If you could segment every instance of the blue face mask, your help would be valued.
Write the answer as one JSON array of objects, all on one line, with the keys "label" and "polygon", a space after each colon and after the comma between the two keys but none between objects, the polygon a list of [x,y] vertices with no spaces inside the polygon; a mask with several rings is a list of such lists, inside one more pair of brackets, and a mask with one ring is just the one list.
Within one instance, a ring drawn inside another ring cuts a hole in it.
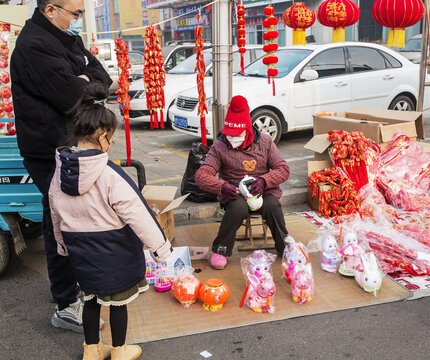
[{"label": "blue face mask", "polygon": [[70,20],[68,29],[64,31],[68,34],[72,36],[78,36],[83,27],[83,20],[81,17],[80,19],[72,20]]}]

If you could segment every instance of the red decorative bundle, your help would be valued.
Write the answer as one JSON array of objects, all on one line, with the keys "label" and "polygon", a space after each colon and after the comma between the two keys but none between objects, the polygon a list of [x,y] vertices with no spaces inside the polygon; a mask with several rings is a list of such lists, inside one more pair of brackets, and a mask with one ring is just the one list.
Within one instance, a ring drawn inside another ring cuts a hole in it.
[{"label": "red decorative bundle", "polygon": [[379,146],[374,143],[369,142],[359,130],[349,133],[342,130],[332,130],[328,132],[329,136],[328,140],[332,142],[333,144],[330,151],[334,165],[342,170],[349,178],[353,183],[357,191],[363,186],[369,183],[368,167],[366,161],[366,153],[370,148],[377,152],[380,152]]},{"label": "red decorative bundle", "polygon": [[[0,35],[0,118],[13,118],[14,116],[13,111],[12,94],[10,86],[10,76],[7,70],[8,66],[9,54],[9,48],[7,38],[8,35],[4,36]],[[12,136],[16,134],[15,126],[14,122],[10,122],[8,123],[0,123],[0,135]],[[0,28],[1,31],[10,32],[10,27],[8,31],[7,28],[3,29]]]},{"label": "red decorative bundle", "polygon": [[99,54],[99,50],[97,46],[95,44],[95,40],[94,33],[92,33],[92,44],[89,50],[91,54],[95,56]]},{"label": "red decorative bundle", "polygon": [[[312,198],[315,198],[319,196],[319,201],[320,215],[326,218],[347,215],[357,212],[359,209],[359,200],[354,187],[351,181],[341,174],[334,168],[319,171],[315,171],[309,176],[308,189],[312,191]],[[329,184],[333,187],[329,190],[320,192],[320,184]]]},{"label": "red decorative bundle", "polygon": [[238,40],[237,44],[239,48],[239,52],[241,55],[241,72],[243,75],[244,71],[244,55],[246,51],[245,44],[246,46],[245,34],[246,36],[245,25],[246,25],[245,18],[245,9],[241,1],[240,0],[237,6],[237,10],[238,26],[237,24],[238,32]]},{"label": "red decorative bundle", "polygon": [[128,165],[130,165],[131,155],[130,129],[129,126],[129,111],[131,110],[130,105],[130,98],[128,93],[130,84],[128,80],[129,76],[129,71],[128,71],[130,67],[128,53],[128,46],[122,38],[115,40],[116,47],[115,50],[117,58],[118,66],[121,70],[120,76],[118,80],[118,88],[116,92],[118,97],[116,102],[122,104],[122,111],[124,115],[125,129],[126,141],[127,159]]},{"label": "red decorative bundle", "polygon": [[157,111],[158,109],[160,113],[160,127],[164,129],[164,117],[163,110],[165,107],[164,89],[165,83],[165,78],[164,55],[162,51],[160,42],[157,33],[157,29],[152,25],[146,28],[145,40],[144,65],[144,80],[146,92],[147,108],[150,112],[150,129],[158,128],[159,126]]},{"label": "red decorative bundle", "polygon": [[269,85],[272,77],[273,91],[273,96],[275,96],[275,83],[274,79],[278,74],[278,70],[274,67],[278,60],[277,56],[273,53],[279,48],[275,41],[278,37],[278,33],[275,29],[275,27],[278,23],[278,19],[274,15],[275,10],[270,3],[264,10],[264,14],[268,17],[263,21],[263,25],[267,31],[263,34],[263,38],[266,42],[266,44],[262,49],[268,54],[264,57],[263,62],[268,68],[267,72]]},{"label": "red decorative bundle", "polygon": [[[197,25],[195,29],[196,45],[195,44],[196,56],[197,62],[196,63],[195,72],[197,72],[197,86],[199,97],[198,115],[200,115],[201,141],[203,144],[207,146],[206,128],[205,113],[209,113],[208,112],[206,101],[206,96],[204,86],[204,81],[206,69],[203,52],[204,46],[203,33],[203,29],[201,26]],[[197,23],[199,23],[200,17],[197,13]]]}]

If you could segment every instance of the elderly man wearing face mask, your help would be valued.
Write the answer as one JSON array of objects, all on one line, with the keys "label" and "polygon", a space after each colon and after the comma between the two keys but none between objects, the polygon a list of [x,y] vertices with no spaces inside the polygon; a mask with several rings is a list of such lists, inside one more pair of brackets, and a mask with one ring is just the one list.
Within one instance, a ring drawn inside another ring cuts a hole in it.
[{"label": "elderly man wearing face mask", "polygon": [[51,178],[55,169],[55,148],[66,144],[68,121],[67,111],[77,102],[88,82],[98,81],[109,87],[112,81],[98,60],[85,48],[82,40],[79,36],[82,26],[84,11],[84,0],[37,0],[38,7],[31,18],[27,21],[18,38],[11,59],[11,70],[12,88],[18,144],[27,171],[42,194],[44,211],[42,229],[45,245],[52,297],[57,303],[57,308],[50,322],[55,326],[83,333],[82,318],[82,304],[77,298],[79,289],[68,258],[57,254],[57,244],[53,235],[51,217],[47,194]]},{"label": "elderly man wearing face mask", "polygon": [[218,234],[213,243],[210,264],[214,269],[223,269],[227,263],[227,256],[231,256],[236,234],[243,221],[249,214],[248,204],[239,193],[238,185],[246,174],[256,179],[251,185],[251,194],[263,196],[263,205],[258,211],[266,221],[274,238],[276,251],[282,256],[285,245],[283,240],[288,233],[279,199],[282,195],[282,191],[278,186],[289,178],[290,171],[287,164],[269,135],[260,133],[251,123],[249,108],[246,98],[240,96],[234,96],[231,101],[224,123],[221,135],[213,144],[203,164],[197,172],[195,176],[197,185],[206,191],[218,194],[218,199],[225,212]]}]

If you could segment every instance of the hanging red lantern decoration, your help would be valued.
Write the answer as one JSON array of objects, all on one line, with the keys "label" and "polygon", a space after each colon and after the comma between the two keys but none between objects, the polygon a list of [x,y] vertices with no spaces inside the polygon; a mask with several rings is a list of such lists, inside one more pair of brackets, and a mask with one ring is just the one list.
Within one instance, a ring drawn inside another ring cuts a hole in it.
[{"label": "hanging red lantern decoration", "polygon": [[120,38],[115,40],[116,45],[115,50],[117,58],[118,66],[121,70],[121,74],[118,80],[118,88],[116,92],[118,98],[116,102],[122,105],[123,119],[125,123],[126,148],[127,156],[127,164],[130,165],[131,157],[131,147],[130,134],[129,121],[130,101],[130,97],[128,93],[130,84],[128,80],[129,78],[129,72],[130,66],[128,54],[128,46],[125,41],[121,37],[121,32],[120,34]]},{"label": "hanging red lantern decoration", "polygon": [[245,24],[246,26],[245,17],[245,9],[240,0],[237,6],[237,14],[238,22],[237,26],[238,30],[238,39],[237,43],[239,50],[238,50],[241,55],[241,72],[243,75],[244,71],[244,55],[246,51],[245,44],[246,46],[246,42],[245,35],[246,37]]},{"label": "hanging red lantern decoration", "polygon": [[307,7],[305,5],[303,2],[297,2],[291,7],[284,11],[282,19],[285,25],[293,29],[293,45],[306,45],[306,34],[305,29],[310,27],[314,24],[316,17],[314,11]]},{"label": "hanging red lantern decoration", "polygon": [[381,25],[390,28],[389,33],[387,47],[396,47],[403,48],[405,45],[405,28],[413,25],[419,22],[422,18],[424,14],[424,6],[421,0],[404,0],[400,1],[396,0],[376,0],[373,5],[372,10],[372,14],[376,22]]},{"label": "hanging red lantern decoration", "polygon": [[263,62],[268,68],[267,72],[269,85],[272,77],[273,91],[273,96],[275,96],[275,83],[274,79],[278,74],[278,70],[274,67],[278,60],[277,56],[275,56],[275,52],[278,48],[278,44],[275,42],[278,37],[278,33],[275,29],[275,27],[278,23],[278,19],[274,15],[275,10],[271,3],[264,9],[264,13],[266,16],[266,20],[263,21],[263,25],[266,29],[266,31],[263,35],[263,39],[266,41],[266,45],[262,48],[266,52],[266,56],[263,58]]},{"label": "hanging red lantern decoration", "polygon": [[99,50],[97,46],[95,44],[95,40],[94,33],[92,33],[92,44],[89,50],[92,55],[97,56],[99,54]]},{"label": "hanging red lantern decoration", "polygon": [[150,112],[150,129],[159,128],[158,116],[157,112],[159,109],[160,115],[160,127],[164,129],[164,117],[163,110],[165,106],[164,90],[165,82],[165,78],[164,55],[161,49],[161,45],[158,37],[156,28],[151,25],[146,28],[145,40],[144,65],[144,81],[146,92],[147,108]]},{"label": "hanging red lantern decoration", "polygon": [[[207,143],[205,113],[209,113],[208,112],[206,101],[206,96],[204,86],[204,82],[206,67],[204,60],[203,50],[204,48],[203,29],[200,25],[196,25],[195,31],[196,45],[195,44],[196,56],[197,62],[196,63],[195,72],[197,72],[197,78],[196,78],[199,97],[198,115],[200,116],[201,141],[205,146]],[[197,19],[197,24],[199,24],[200,18],[199,12],[196,17]]]},{"label": "hanging red lantern decoration", "polygon": [[345,27],[351,26],[357,22],[360,16],[360,11],[357,5],[350,0],[326,0],[318,7],[317,14],[317,18],[320,23],[325,26],[332,27],[333,29],[332,42],[345,42]]}]

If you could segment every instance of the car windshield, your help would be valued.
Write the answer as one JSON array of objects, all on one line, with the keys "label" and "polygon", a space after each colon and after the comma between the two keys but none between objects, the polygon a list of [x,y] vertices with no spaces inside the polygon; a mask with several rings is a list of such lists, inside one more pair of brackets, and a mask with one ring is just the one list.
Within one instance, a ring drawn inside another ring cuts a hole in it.
[{"label": "car windshield", "polygon": [[[298,64],[312,53],[312,50],[302,49],[289,49],[285,50],[280,50],[275,53],[278,58],[278,63],[275,65],[279,72],[278,77],[283,77],[289,74]],[[267,77],[267,66],[263,64],[263,57],[248,65],[245,69],[244,76],[257,77]]]},{"label": "car windshield", "polygon": [[[183,61],[172,69],[167,72],[170,74],[194,74],[194,72],[196,65],[196,57],[193,55]],[[211,63],[212,59],[211,51],[204,51],[203,54],[204,60],[207,68]]]},{"label": "car windshield", "polygon": [[421,38],[415,38],[407,41],[404,48],[400,49],[400,52],[417,52],[421,51]]}]

